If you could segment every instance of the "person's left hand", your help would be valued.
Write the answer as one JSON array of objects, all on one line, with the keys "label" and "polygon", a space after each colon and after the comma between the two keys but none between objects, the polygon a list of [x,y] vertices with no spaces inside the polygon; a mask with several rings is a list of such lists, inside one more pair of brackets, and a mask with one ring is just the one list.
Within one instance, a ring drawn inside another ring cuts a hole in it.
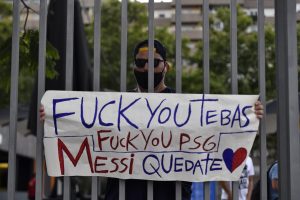
[{"label": "person's left hand", "polygon": [[264,112],[264,108],[261,102],[260,101],[256,101],[254,107],[256,116],[258,119],[262,119],[263,117]]}]

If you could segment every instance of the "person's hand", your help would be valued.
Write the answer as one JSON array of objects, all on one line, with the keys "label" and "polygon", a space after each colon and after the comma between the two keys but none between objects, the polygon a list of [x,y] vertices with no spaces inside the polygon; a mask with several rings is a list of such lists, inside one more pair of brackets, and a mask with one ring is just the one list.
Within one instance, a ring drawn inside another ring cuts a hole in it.
[{"label": "person's hand", "polygon": [[264,112],[264,108],[261,102],[260,101],[256,101],[254,107],[256,116],[258,119],[262,119],[263,117]]},{"label": "person's hand", "polygon": [[44,121],[45,119],[45,112],[44,107],[45,106],[41,105],[39,111],[40,116],[39,114],[40,118],[40,121]]}]

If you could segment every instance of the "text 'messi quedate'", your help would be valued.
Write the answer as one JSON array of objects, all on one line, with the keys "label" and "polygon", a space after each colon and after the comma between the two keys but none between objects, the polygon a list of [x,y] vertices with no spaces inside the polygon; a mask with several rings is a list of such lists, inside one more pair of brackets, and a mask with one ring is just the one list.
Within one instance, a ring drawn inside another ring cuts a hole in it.
[{"label": "text 'messi quedate'", "polygon": [[237,180],[240,175],[253,144],[258,129],[259,121],[254,114],[254,104],[257,100],[258,95],[228,95],[137,93],[97,92],[51,91],[47,91],[41,101],[46,111],[44,142],[47,169],[49,176],[102,176],[126,179],[169,180],[198,181]]}]

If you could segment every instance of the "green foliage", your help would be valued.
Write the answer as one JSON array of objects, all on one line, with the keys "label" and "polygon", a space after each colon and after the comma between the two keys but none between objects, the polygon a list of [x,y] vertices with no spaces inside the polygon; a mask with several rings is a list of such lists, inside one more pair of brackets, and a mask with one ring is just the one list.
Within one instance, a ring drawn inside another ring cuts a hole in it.
[{"label": "green foliage", "polygon": [[[120,77],[121,31],[121,3],[117,0],[107,0],[102,4],[101,35],[101,85],[102,89],[120,90]],[[226,7],[218,9],[215,13],[211,13],[210,20],[210,90],[211,93],[227,94],[231,92],[231,71],[230,34],[230,10]],[[255,26],[254,19],[249,16],[238,6],[237,13],[237,24],[238,30],[237,34],[238,70],[238,86],[240,94],[255,94],[259,93],[258,78],[258,41],[257,32],[248,30],[250,26]],[[183,60],[182,73],[182,91],[185,93],[199,93],[203,92],[203,42],[199,40],[191,50],[188,47],[189,40],[183,38],[182,47],[182,56]],[[135,88],[135,80],[132,72],[133,60],[132,52],[136,43],[148,37],[147,12],[145,5],[137,2],[128,2],[128,32],[127,61],[127,89]],[[266,82],[267,92],[267,99],[275,98],[275,88],[275,35],[273,26],[267,25],[265,28]],[[175,42],[175,35],[169,33],[166,28],[159,28],[155,27],[155,37],[166,45],[168,52],[168,61],[172,67],[167,76],[166,81],[169,86],[175,87],[175,70],[176,66],[175,59],[175,53],[176,49]],[[91,55],[93,52],[93,24],[86,27]],[[217,28],[217,24],[223,24],[223,28]]]},{"label": "green foliage", "polygon": [[[217,10],[215,14],[211,14],[210,19],[210,89],[211,93],[230,93],[231,84],[230,79],[231,54],[230,53],[230,9],[225,7]],[[259,93],[258,78],[258,41],[257,32],[248,31],[248,28],[254,25],[253,19],[246,14],[239,6],[238,8],[237,25],[238,29],[237,33],[238,71],[238,86],[240,94],[255,94]],[[265,28],[266,79],[267,99],[275,98],[275,35],[274,28],[268,25]],[[202,41],[199,41],[196,46],[196,51],[190,60],[191,64],[197,64],[200,74],[203,69],[203,45]],[[189,89],[193,92],[201,90],[202,86],[194,86]],[[223,28],[220,29],[216,28],[219,23],[223,24]]]},{"label": "green foliage", "polygon": [[[103,2],[101,10],[102,14],[101,19],[101,76],[101,87],[113,90],[119,90],[120,86],[120,75],[121,43],[121,3],[117,0],[112,0]],[[132,62],[131,53],[133,48],[136,42],[141,38],[146,38],[146,32],[145,25],[147,21],[146,10],[142,4],[129,2],[128,5],[128,46],[127,50],[128,54],[128,58],[127,63],[129,67]],[[90,54],[93,55],[93,24],[86,26],[86,31],[88,39],[89,44]]]},{"label": "green foliage", "polygon": [[[28,102],[31,94],[32,87],[38,66],[38,50],[39,46],[38,39],[39,35],[38,31],[34,30],[29,30],[20,38],[19,47],[19,97],[20,103],[24,103]],[[12,42],[11,44],[12,39],[8,38],[4,44],[0,48],[0,67],[0,78],[1,82],[0,89],[2,97],[2,101],[0,101],[0,106],[7,104],[9,100],[10,84],[11,62]],[[49,43],[47,43],[46,52],[46,77],[52,79],[56,77],[57,73],[54,68],[56,61],[59,57],[57,50]]]},{"label": "green foliage", "polygon": [[12,14],[12,9],[11,5],[6,3],[2,0],[0,0],[0,14],[1,18],[9,16],[13,15]]},{"label": "green foliage", "polygon": [[[266,79],[267,99],[274,99],[276,96],[276,78],[275,59],[275,32],[274,27],[268,26],[267,26],[265,30],[265,40],[266,48],[265,46],[266,66],[265,64],[266,70]],[[298,53],[300,49],[298,47]]]},{"label": "green foliage", "polygon": [[[119,91],[120,86],[120,71],[121,49],[121,3],[117,0],[108,0],[103,2],[102,9],[101,28],[101,88]],[[129,90],[135,88],[135,80],[132,72],[133,60],[133,50],[136,44],[144,39],[148,38],[147,10],[144,4],[130,1],[128,4],[128,29],[127,36],[128,34],[127,53],[127,87]],[[167,55],[169,63],[173,66],[175,62],[175,35],[168,32],[166,28],[159,28],[155,27],[155,38],[163,42],[168,50]],[[93,55],[93,25],[87,25],[86,30],[89,44],[90,54]],[[170,75],[167,80],[171,85],[175,85],[175,81],[174,70],[171,70]],[[188,55],[188,50],[187,45],[188,41],[184,39],[182,44],[183,48],[183,56]]]},{"label": "green foliage", "polygon": [[[121,34],[121,2],[117,0],[107,0],[102,2],[101,31],[101,89],[119,90],[120,86]],[[224,7],[219,9],[215,13],[211,13],[210,22],[210,93],[230,93],[230,68],[231,64],[230,49],[230,12],[228,8]],[[257,46],[258,42],[257,33],[248,31],[249,27],[255,24],[252,18],[247,15],[239,6],[237,11],[238,41],[238,74],[239,93],[244,94],[258,93],[258,53]],[[10,4],[4,3],[0,0],[0,67],[0,78],[1,82],[0,89],[0,107],[7,103],[9,99],[11,50],[12,16],[12,10]],[[38,31],[27,31],[20,39],[20,75],[19,79],[20,99],[22,103],[28,101],[30,93],[28,89],[32,86],[34,77],[38,64]],[[136,44],[148,37],[147,14],[147,9],[144,4],[130,1],[128,4],[128,21],[127,66],[127,89],[135,88],[135,80],[132,72],[133,60],[133,56],[132,52]],[[182,42],[182,53],[183,63],[182,70],[182,91],[185,93],[199,93],[203,92],[203,41],[197,42],[194,48],[190,49],[188,47],[189,40],[184,38]],[[275,35],[274,28],[270,26],[265,26],[266,68],[266,77],[267,99],[275,98]],[[163,42],[168,50],[167,55],[169,64],[172,66],[166,78],[167,84],[172,87],[175,87],[175,67],[176,69],[175,56],[176,49],[175,42],[175,35],[168,32],[167,28],[159,28],[155,27],[155,38]],[[46,70],[46,74],[48,78],[53,78],[58,75],[54,69],[55,63],[59,56],[56,50],[51,44],[47,43]],[[86,25],[86,30],[89,46],[90,55],[93,55],[93,25]],[[298,41],[300,38],[300,27],[298,24],[297,31]],[[220,29],[216,28],[219,23],[225,26]],[[300,47],[298,42],[298,57],[300,60]]]},{"label": "green foliage", "polygon": [[[28,103],[30,98],[31,93],[34,80],[38,66],[39,33],[35,30],[29,30],[20,37],[19,46],[19,103]],[[0,107],[6,106],[9,102],[11,65],[12,41],[12,16],[12,9],[10,4],[5,3],[1,0],[0,1],[0,19],[1,17],[0,26],[0,70],[0,78],[1,82],[0,87]],[[46,52],[46,76],[49,78],[53,78],[57,76],[57,73],[54,69],[55,63],[59,58],[57,50],[49,43],[47,43]]]},{"label": "green foliage", "polygon": [[0,44],[3,44],[5,40],[9,37],[11,32],[12,32],[11,19],[12,10],[10,6],[6,3],[2,2],[2,0],[0,0],[0,35]]}]

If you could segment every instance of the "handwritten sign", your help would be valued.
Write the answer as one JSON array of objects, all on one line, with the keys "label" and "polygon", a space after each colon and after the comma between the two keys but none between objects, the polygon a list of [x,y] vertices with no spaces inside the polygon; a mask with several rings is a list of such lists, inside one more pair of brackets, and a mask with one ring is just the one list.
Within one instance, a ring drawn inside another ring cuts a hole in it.
[{"label": "handwritten sign", "polygon": [[44,142],[47,167],[49,176],[98,176],[115,177],[123,179],[173,180],[192,181],[238,180],[254,141],[259,123],[255,115],[253,106],[258,97],[257,95],[224,95],[190,94],[165,94],[97,92],[47,91],[42,100],[46,113]]}]

